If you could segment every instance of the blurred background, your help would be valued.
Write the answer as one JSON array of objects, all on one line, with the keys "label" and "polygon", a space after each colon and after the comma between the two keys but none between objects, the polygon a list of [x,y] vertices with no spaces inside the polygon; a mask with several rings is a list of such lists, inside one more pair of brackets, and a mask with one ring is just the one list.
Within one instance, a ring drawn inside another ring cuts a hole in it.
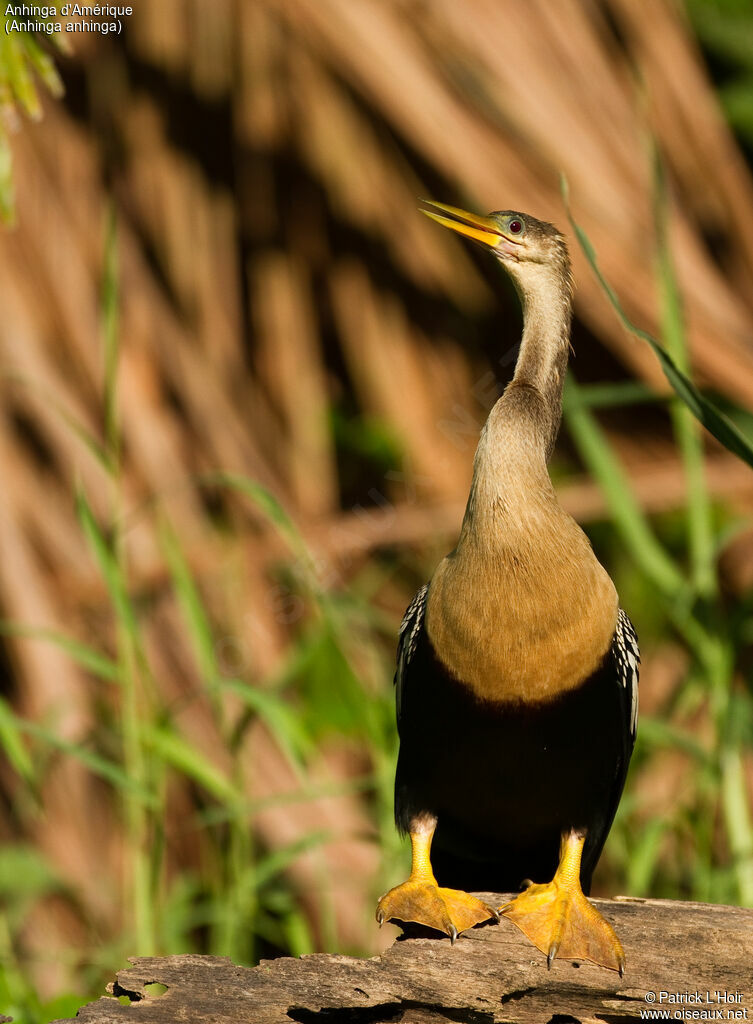
[{"label": "blurred background", "polygon": [[120,34],[73,34],[66,53],[45,38],[0,34],[0,394],[0,1012],[32,1023],[71,1013],[135,953],[225,953],[240,963],[318,949],[372,955],[397,934],[373,923],[375,899],[404,876],[408,853],[392,829],[392,781],[396,751],[392,683],[396,631],[405,606],[458,535],[479,427],[512,372],[521,316],[513,290],[496,264],[418,214],[419,195],[477,210],[517,208],[568,229],[577,283],[571,383],[552,473],[562,503],[587,530],[640,634],[643,657],[639,738],[627,790],[597,875],[595,892],[753,904],[753,473],[700,429],[672,395],[651,347],[624,329],[573,236],[559,187],[566,174],[572,208],[630,319],[654,333],[748,436],[753,433],[753,9],[748,0],[213,0],[136,0]]}]

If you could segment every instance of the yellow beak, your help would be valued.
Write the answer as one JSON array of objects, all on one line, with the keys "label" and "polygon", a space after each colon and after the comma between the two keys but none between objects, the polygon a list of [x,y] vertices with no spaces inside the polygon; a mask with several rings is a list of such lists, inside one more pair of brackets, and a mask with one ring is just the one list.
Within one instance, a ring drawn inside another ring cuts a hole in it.
[{"label": "yellow beak", "polygon": [[493,218],[476,215],[455,207],[422,199],[419,203],[419,209],[426,215],[440,224],[488,247],[494,249],[505,236],[501,231],[498,224]]}]

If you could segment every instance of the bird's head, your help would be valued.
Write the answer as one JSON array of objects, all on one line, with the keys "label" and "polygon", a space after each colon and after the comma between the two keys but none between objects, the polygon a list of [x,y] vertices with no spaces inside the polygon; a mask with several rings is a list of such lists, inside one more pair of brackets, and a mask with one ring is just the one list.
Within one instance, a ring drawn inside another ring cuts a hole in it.
[{"label": "bird's head", "polygon": [[418,208],[433,220],[479,244],[498,258],[513,279],[524,288],[530,275],[552,274],[565,283],[569,292],[572,288],[570,262],[564,237],[553,225],[517,211],[496,211],[483,217],[452,206],[421,199]]}]

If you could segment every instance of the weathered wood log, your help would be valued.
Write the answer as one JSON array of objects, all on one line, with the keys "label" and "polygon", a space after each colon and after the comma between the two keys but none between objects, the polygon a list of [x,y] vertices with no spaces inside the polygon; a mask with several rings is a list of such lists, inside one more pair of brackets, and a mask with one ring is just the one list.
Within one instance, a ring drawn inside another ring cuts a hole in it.
[{"label": "weathered wood log", "polygon": [[[129,996],[131,1005],[107,996],[79,1010],[77,1024],[172,1024],[176,1022],[236,1024],[374,1024],[460,1022],[464,1024],[600,1022],[615,1023],[648,1018],[650,1011],[666,1012],[666,1020],[753,1020],[753,911],[741,908],[672,901],[619,899],[595,902],[618,931],[627,954],[626,976],[587,964],[558,959],[548,971],[545,959],[509,921],[480,926],[461,936],[453,946],[445,937],[400,937],[384,954],[368,960],[327,954],[263,961],[256,969],[234,966],[228,958],[189,955],[133,959],[131,968],[120,971],[108,990],[115,996]],[[150,995],[147,986],[155,982],[167,987],[161,996]]]}]

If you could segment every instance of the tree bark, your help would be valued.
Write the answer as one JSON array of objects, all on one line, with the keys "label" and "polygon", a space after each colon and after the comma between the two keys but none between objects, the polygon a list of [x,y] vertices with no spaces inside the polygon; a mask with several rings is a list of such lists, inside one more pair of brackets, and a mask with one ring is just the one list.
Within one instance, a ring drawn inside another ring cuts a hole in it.
[{"label": "tree bark", "polygon": [[[616,929],[627,952],[626,976],[585,963],[557,959],[548,971],[545,959],[508,920],[480,926],[462,935],[453,946],[448,939],[417,930],[399,938],[383,955],[368,960],[329,954],[264,961],[256,968],[235,967],[228,958],[192,955],[133,959],[108,988],[112,995],[130,997],[130,1004],[106,996],[80,1010],[75,1024],[174,1024],[181,1022],[223,1024],[434,1024],[450,1021],[465,1024],[603,1022],[611,1024],[648,1018],[646,1012],[659,1011],[669,1020],[753,1020],[753,910],[685,902],[626,899],[594,901]],[[167,987],[161,996],[145,988],[154,982]],[[502,902],[504,897],[485,896]]]}]

